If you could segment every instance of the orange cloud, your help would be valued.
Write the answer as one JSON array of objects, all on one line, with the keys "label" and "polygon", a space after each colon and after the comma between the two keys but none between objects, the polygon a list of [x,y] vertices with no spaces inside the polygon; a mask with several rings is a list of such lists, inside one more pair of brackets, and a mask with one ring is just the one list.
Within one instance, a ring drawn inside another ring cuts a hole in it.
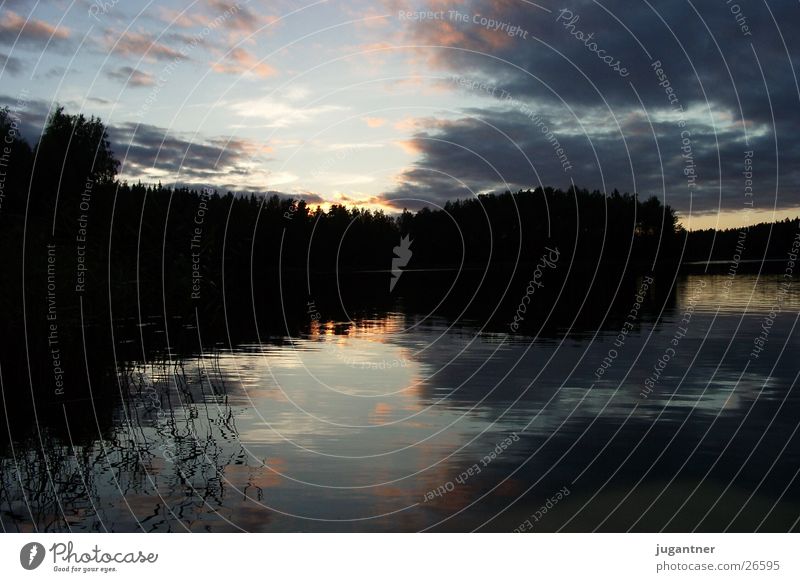
[{"label": "orange cloud", "polygon": [[153,36],[149,34],[126,31],[120,37],[115,39],[111,34],[106,36],[105,43],[109,50],[117,54],[128,57],[137,58],[143,57],[158,60],[171,60],[175,59],[182,60],[186,58],[185,54],[160,42],[157,42]]},{"label": "orange cloud", "polygon": [[398,121],[394,124],[394,128],[400,131],[413,131],[419,127],[419,120],[415,118],[411,117],[407,117]]},{"label": "orange cloud", "polygon": [[275,68],[264,62],[259,61],[253,54],[242,48],[235,48],[227,54],[225,62],[218,61],[211,64],[211,68],[216,72],[226,74],[239,74],[237,75],[250,74],[265,78],[275,75],[277,71]]},{"label": "orange cloud", "polygon": [[159,12],[162,20],[172,26],[182,28],[187,28],[205,26],[209,19],[202,15],[191,10],[186,10],[182,12],[164,7],[160,7]]},{"label": "orange cloud", "polygon": [[413,140],[400,140],[395,142],[398,146],[402,148],[406,153],[413,155],[417,155],[421,153],[422,149],[419,145],[417,141],[412,139]]},{"label": "orange cloud", "polygon": [[65,40],[69,38],[70,32],[68,28],[62,27],[56,27],[42,20],[31,19],[27,19],[8,9],[3,16],[3,21],[0,25],[0,40],[10,44],[15,42],[28,43],[34,43],[47,42],[51,40]]},{"label": "orange cloud", "polygon": [[456,27],[453,22],[441,21],[437,21],[429,29],[430,33],[428,37],[430,43],[435,45],[450,46],[466,46],[469,48],[479,48],[477,47],[469,47],[468,36]]},{"label": "orange cloud", "polygon": [[[418,25],[414,23],[400,28],[405,36],[404,44],[414,43],[420,47],[412,51],[416,58],[411,63],[427,66],[431,65],[447,69],[452,63],[452,53],[447,51],[444,47],[455,47],[490,54],[509,47],[519,39],[508,35],[505,30],[494,30],[473,22],[471,17],[479,14],[471,9],[466,1],[432,0],[425,5],[427,10],[445,12],[444,19],[426,21]],[[494,0],[490,3],[491,11],[479,15],[513,26],[519,0]],[[466,22],[449,18],[448,11],[455,9],[469,17]],[[443,47],[442,49],[431,50],[431,47]],[[529,32],[536,34],[532,28]]]},{"label": "orange cloud", "polygon": [[363,117],[362,120],[371,128],[377,128],[382,126],[388,121],[384,118],[374,117]]},{"label": "orange cloud", "polygon": [[210,0],[207,6],[219,14],[218,20],[224,18],[223,26],[230,31],[241,34],[252,34],[276,22],[278,18],[271,15],[265,15],[252,11],[245,7],[242,3],[225,0]]},{"label": "orange cloud", "polygon": [[448,126],[448,121],[431,117],[407,117],[393,124],[396,130],[403,131],[419,131],[425,129],[440,129]]},{"label": "orange cloud", "polygon": [[[225,139],[225,147],[231,147],[237,151],[241,151],[253,156],[263,154],[269,154],[274,153],[274,148],[269,145],[252,140],[240,138]],[[219,143],[223,142],[219,139]]]}]

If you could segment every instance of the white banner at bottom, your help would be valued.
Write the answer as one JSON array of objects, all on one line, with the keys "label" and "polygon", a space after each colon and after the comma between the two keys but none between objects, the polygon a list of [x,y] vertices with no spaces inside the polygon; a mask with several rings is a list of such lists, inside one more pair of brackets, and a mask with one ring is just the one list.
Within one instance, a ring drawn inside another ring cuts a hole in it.
[{"label": "white banner at bottom", "polygon": [[161,534],[7,534],[0,537],[0,570],[3,580],[106,580],[121,581],[149,579],[169,580],[171,576],[194,580],[251,579],[275,581],[318,580],[332,581],[419,580],[479,580],[496,581],[576,579],[625,581],[660,580],[738,580],[779,581],[800,579],[797,535],[788,534],[307,534],[203,534],[195,535]]}]

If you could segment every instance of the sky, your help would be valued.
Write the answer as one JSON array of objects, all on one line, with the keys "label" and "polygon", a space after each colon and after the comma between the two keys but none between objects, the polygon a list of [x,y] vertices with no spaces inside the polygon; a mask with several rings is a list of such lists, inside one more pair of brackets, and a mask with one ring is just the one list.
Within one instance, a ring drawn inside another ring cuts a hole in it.
[{"label": "sky", "polygon": [[100,117],[108,127],[114,153],[122,162],[121,177],[130,181],[215,187],[236,192],[279,193],[317,204],[344,203],[391,211],[443,206],[447,200],[470,198],[482,193],[550,186],[639,193],[640,197],[656,196],[677,210],[685,228],[732,227],[800,215],[800,87],[798,83],[800,3],[794,1],[716,0],[530,2],[526,0],[335,1],[169,0],[156,2],[0,0],[0,102],[20,117],[23,134],[33,145],[53,108]]}]

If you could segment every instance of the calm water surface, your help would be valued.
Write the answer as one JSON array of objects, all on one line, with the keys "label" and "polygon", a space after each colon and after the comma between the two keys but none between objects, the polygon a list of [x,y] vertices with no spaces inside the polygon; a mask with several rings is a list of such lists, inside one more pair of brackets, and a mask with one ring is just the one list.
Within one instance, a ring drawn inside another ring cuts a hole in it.
[{"label": "calm water surface", "polygon": [[[535,531],[797,530],[800,507],[797,373],[800,367],[796,325],[800,296],[794,287],[782,293],[778,276],[738,275],[731,283],[725,275],[688,275],[678,281],[675,302],[661,312],[641,310],[628,334],[615,344],[634,296],[621,298],[621,315],[596,332],[562,333],[545,338],[478,332],[478,328],[395,312],[379,318],[313,324],[308,333],[224,349],[212,348],[186,358],[120,364],[118,387],[124,397],[114,410],[113,429],[89,444],[42,437],[42,442],[18,442],[2,459],[1,522],[7,531],[315,531],[512,530],[529,517]],[[757,359],[750,354],[767,318],[769,332]],[[777,301],[781,311],[769,316]]]}]

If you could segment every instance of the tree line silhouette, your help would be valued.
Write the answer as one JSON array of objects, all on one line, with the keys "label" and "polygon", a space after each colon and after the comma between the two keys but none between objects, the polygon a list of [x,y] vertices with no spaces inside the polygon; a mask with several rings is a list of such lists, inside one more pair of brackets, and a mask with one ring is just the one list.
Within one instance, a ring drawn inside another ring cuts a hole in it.
[{"label": "tree line silhouette", "polygon": [[800,232],[800,218],[786,218],[775,222],[763,222],[747,227],[731,228],[719,230],[707,229],[692,231],[687,238],[685,261],[693,261],[703,263],[710,261],[722,261],[726,262],[753,261],[755,269],[763,268],[762,261],[786,261],[794,240]]},{"label": "tree line silhouette", "polygon": [[[198,341],[239,341],[282,337],[309,327],[309,303],[327,320],[342,321],[360,315],[381,315],[399,307],[410,314],[434,312],[449,318],[493,319],[498,329],[505,329],[545,248],[557,248],[561,260],[541,294],[541,313],[532,308],[524,324],[534,331],[545,319],[552,323],[579,313],[587,329],[596,324],[594,311],[585,309],[587,299],[598,305],[613,303],[622,283],[634,290],[636,277],[655,272],[674,274],[680,260],[730,259],[736,250],[738,231],[684,232],[673,209],[652,197],[569,188],[546,188],[491,194],[446,203],[442,209],[389,213],[333,204],[326,210],[289,197],[221,193],[207,188],[170,187],[122,181],[117,176],[120,166],[101,119],[69,114],[59,107],[50,116],[37,144],[30,146],[17,131],[18,120],[6,109],[0,110],[0,247],[4,264],[0,272],[0,308],[2,312],[2,363],[31,361],[27,354],[49,354],[48,329],[56,322],[65,361],[85,361],[83,346],[91,346],[93,363],[141,357],[152,350],[196,350]],[[797,227],[797,220],[750,228],[746,257],[780,256]],[[404,235],[411,239],[411,257],[395,288],[390,287],[393,251]],[[28,372],[48,384],[48,367],[33,365]],[[659,294],[669,295],[671,276],[660,278]],[[73,380],[85,373],[87,381],[92,372],[72,370]]]},{"label": "tree line silhouette", "polygon": [[[124,362],[174,360],[208,345],[287,341],[285,337],[309,330],[311,308],[323,321],[344,322],[349,319],[378,318],[399,309],[413,318],[429,313],[506,331],[546,249],[558,249],[559,262],[544,274],[546,284],[529,307],[518,333],[549,334],[562,325],[576,332],[617,325],[615,313],[595,308],[634,296],[640,276],[657,272],[651,304],[673,301],[671,281],[680,260],[731,259],[742,234],[737,230],[686,232],[679,226],[675,211],[655,198],[574,188],[545,188],[485,195],[446,203],[441,210],[402,211],[396,215],[332,203],[326,211],[299,199],[120,181],[119,166],[102,120],[57,109],[50,116],[38,142],[32,146],[18,133],[18,120],[6,109],[0,109],[0,322],[0,376],[11,433],[29,428],[34,403],[41,426],[60,427],[66,406],[71,418],[85,418],[88,432],[99,417],[108,428],[114,403],[124,389],[115,391]],[[797,229],[797,220],[749,228],[746,257],[781,256]],[[405,235],[411,240],[411,255],[403,275],[391,288],[393,251]],[[63,368],[64,391],[54,392],[54,362]]]},{"label": "tree line silhouette", "polygon": [[[406,235],[412,239],[410,269],[488,269],[494,273],[506,273],[536,262],[545,246],[557,246],[574,268],[596,271],[598,265],[612,277],[677,267],[678,261],[731,260],[741,239],[741,230],[685,232],[679,225],[676,212],[657,198],[576,188],[539,188],[512,193],[482,194],[472,199],[448,202],[439,210],[404,211],[398,215],[332,204],[327,211],[287,197],[225,194],[213,190],[127,183],[116,178],[121,163],[115,158],[104,123],[98,118],[67,114],[61,106],[52,113],[37,144],[30,146],[16,131],[14,118],[7,109],[0,110],[0,130],[4,139],[0,217],[0,241],[4,263],[0,301],[5,314],[20,314],[23,294],[33,293],[32,312],[36,312],[36,294],[47,287],[48,251],[55,257],[50,266],[61,315],[76,315],[83,297],[84,319],[129,318],[163,314],[191,314],[225,306],[228,315],[251,315],[253,308],[306,298],[304,293],[281,294],[279,281],[288,288],[309,277],[385,270],[386,296],[394,247]],[[797,219],[748,228],[744,258],[776,257],[791,241],[797,226]],[[398,286],[398,295],[414,294],[414,277],[405,277]]]}]

